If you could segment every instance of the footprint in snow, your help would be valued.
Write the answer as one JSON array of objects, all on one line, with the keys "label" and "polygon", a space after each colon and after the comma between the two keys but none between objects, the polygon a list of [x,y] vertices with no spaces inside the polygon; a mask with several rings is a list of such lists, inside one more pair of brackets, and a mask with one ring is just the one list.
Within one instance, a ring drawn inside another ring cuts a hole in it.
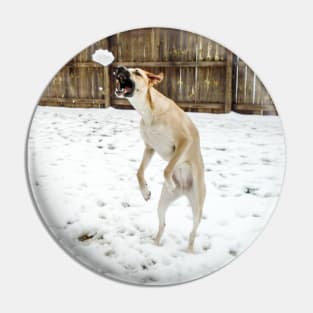
[{"label": "footprint in snow", "polygon": [[128,202],[123,202],[121,203],[122,207],[126,208],[131,206],[130,205]]},{"label": "footprint in snow", "polygon": [[97,199],[97,205],[100,207],[104,207],[106,204],[103,200],[99,199],[98,201]]},{"label": "footprint in snow", "polygon": [[256,187],[251,187],[247,186],[243,188],[244,193],[249,194],[256,195],[258,190],[260,189]]},{"label": "footprint in snow", "polygon": [[228,251],[230,255],[235,256],[237,256],[238,252],[237,251],[233,249],[229,249],[229,251]]},{"label": "footprint in snow", "polygon": [[116,253],[112,250],[107,250],[109,251],[105,252],[105,256],[110,257],[114,256],[115,254]]},{"label": "footprint in snow", "polygon": [[211,243],[210,243],[203,245],[202,248],[204,251],[208,251],[211,247],[212,246]]},{"label": "footprint in snow", "polygon": [[271,159],[265,158],[261,158],[261,160],[264,166],[265,165],[270,165],[273,161]]}]

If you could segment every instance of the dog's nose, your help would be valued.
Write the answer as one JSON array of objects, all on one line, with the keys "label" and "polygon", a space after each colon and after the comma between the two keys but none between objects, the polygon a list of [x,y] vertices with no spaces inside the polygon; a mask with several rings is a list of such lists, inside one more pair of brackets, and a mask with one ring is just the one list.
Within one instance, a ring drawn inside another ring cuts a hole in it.
[{"label": "dog's nose", "polygon": [[128,72],[127,68],[123,66],[119,66],[116,70],[116,75],[123,74],[124,74]]},{"label": "dog's nose", "polygon": [[120,67],[117,67],[113,74],[116,78],[120,78],[127,79],[125,78],[129,77],[129,73],[127,68],[123,66],[118,66]]}]

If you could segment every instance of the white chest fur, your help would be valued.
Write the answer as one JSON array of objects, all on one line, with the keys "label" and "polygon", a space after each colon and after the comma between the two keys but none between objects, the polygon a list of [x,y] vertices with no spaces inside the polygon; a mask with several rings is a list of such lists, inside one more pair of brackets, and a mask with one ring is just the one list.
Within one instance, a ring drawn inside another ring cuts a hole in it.
[{"label": "white chest fur", "polygon": [[165,160],[169,161],[173,154],[175,149],[174,141],[171,133],[170,129],[158,124],[146,126],[142,120],[140,126],[141,135],[144,141],[150,146]]}]

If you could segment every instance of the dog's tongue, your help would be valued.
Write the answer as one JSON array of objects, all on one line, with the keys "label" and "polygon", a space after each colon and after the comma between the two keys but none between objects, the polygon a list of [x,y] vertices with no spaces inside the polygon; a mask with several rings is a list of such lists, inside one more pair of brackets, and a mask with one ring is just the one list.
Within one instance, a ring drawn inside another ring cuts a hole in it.
[{"label": "dog's tongue", "polygon": [[126,87],[122,89],[117,88],[116,91],[118,94],[123,95],[124,95],[130,91],[131,91],[131,88],[130,87]]},{"label": "dog's tongue", "polygon": [[131,88],[127,86],[126,86],[124,90],[124,94],[132,90],[131,89]]},{"label": "dog's tongue", "polygon": [[131,91],[131,88],[127,86],[123,89],[122,94],[124,95],[130,91]]}]

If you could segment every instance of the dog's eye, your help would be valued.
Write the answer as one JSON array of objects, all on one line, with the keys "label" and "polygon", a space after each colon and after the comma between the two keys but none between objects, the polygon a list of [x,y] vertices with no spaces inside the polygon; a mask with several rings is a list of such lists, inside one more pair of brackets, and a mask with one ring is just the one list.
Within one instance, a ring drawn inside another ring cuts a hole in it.
[{"label": "dog's eye", "polygon": [[135,70],[134,74],[137,76],[142,76],[140,72],[137,70]]}]

